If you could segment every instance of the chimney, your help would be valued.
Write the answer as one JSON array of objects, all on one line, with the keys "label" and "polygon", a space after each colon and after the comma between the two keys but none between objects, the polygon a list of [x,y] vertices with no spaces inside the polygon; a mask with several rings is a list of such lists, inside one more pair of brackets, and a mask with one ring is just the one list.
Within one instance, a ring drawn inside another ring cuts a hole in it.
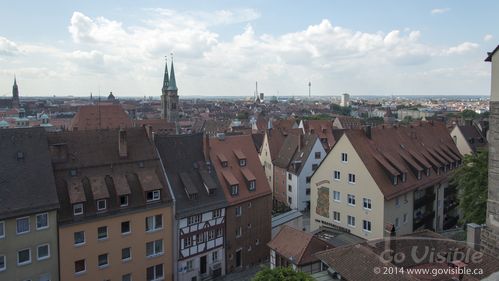
[{"label": "chimney", "polygon": [[127,135],[125,130],[124,129],[120,129],[119,134],[119,156],[122,158],[127,158],[128,155],[127,150]]},{"label": "chimney", "polygon": [[204,159],[207,164],[210,161],[209,152],[210,147],[209,138],[208,134],[205,134],[204,137],[203,143],[203,147]]},{"label": "chimney", "polygon": [[366,136],[370,139],[372,139],[372,127],[371,125],[367,125],[365,128],[365,132]]}]

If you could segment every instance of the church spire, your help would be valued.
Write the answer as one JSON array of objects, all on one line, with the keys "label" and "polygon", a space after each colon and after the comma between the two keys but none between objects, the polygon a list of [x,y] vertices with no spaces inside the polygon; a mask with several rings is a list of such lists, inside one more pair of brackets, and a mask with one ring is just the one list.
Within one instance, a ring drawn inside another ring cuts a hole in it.
[{"label": "church spire", "polygon": [[19,91],[16,79],[16,76],[14,76],[14,84],[12,90],[12,107],[15,108],[19,108],[20,104],[19,99]]},{"label": "church spire", "polygon": [[165,55],[165,66],[164,77],[162,90],[165,91],[167,90],[169,83],[168,71],[167,64],[167,58]]},{"label": "church spire", "polygon": [[176,84],[174,68],[173,57],[173,53],[172,55],[171,62],[170,75],[170,79],[167,90],[176,91],[178,90]]}]

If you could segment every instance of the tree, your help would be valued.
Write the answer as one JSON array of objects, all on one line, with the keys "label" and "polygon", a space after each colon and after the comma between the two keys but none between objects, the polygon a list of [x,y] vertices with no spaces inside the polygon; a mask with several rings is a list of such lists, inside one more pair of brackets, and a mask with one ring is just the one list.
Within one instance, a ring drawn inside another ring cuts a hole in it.
[{"label": "tree", "polygon": [[465,109],[465,110],[461,112],[461,116],[466,120],[471,119],[475,119],[478,115],[475,111],[467,109]]},{"label": "tree", "polygon": [[252,281],[312,281],[314,280],[310,275],[303,272],[295,272],[292,268],[288,267],[277,267],[272,269],[265,267],[256,274]]},{"label": "tree", "polygon": [[474,223],[481,224],[485,223],[486,216],[487,200],[488,176],[488,151],[479,151],[474,155],[465,155],[462,165],[454,171],[451,177],[451,184],[456,185],[458,190],[459,208],[462,210],[463,216],[461,220],[464,224],[469,223]]}]

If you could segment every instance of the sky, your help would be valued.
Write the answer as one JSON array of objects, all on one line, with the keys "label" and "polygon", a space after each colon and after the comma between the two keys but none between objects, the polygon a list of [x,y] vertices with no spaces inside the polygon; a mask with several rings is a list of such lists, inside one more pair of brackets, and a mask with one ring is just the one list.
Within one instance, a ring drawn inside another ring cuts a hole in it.
[{"label": "sky", "polygon": [[73,1],[63,0],[41,1],[21,1],[0,1],[0,98],[11,96],[13,79],[16,74],[21,96],[73,96],[107,95],[111,90],[116,97],[160,96],[166,56],[170,64],[172,52],[180,96],[204,95],[217,96],[252,96],[258,80],[258,90],[270,96],[308,95],[308,81],[313,95],[339,95],[346,92],[354,95],[490,95],[490,64],[484,61],[486,54],[499,44],[499,17],[495,14],[499,7],[499,1],[429,0],[407,1],[394,0],[360,1],[267,1],[206,1],[202,0],[164,1],[147,0]]}]

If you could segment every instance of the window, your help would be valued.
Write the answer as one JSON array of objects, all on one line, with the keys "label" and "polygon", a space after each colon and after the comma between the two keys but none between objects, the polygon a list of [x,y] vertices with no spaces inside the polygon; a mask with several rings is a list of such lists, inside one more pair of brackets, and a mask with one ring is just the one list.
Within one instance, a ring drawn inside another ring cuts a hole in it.
[{"label": "window", "polygon": [[77,231],[79,232],[74,232],[74,245],[81,245],[85,243],[85,232],[83,231]]},{"label": "window", "polygon": [[159,239],[161,240],[157,240],[149,242],[146,243],[146,256],[149,257],[156,256],[162,254],[163,254],[163,240]]},{"label": "window", "polygon": [[288,196],[288,204],[290,204],[291,206],[292,202],[292,198]]},{"label": "window", "polygon": [[260,244],[260,240],[258,239],[255,240],[255,245],[259,245]]},{"label": "window", "polygon": [[356,204],[356,202],[355,195],[348,194],[348,204],[352,206],[355,206]]},{"label": "window", "polygon": [[349,176],[349,183],[350,183],[354,184],[356,181],[356,179],[355,174],[350,173]]},{"label": "window", "polygon": [[77,170],[75,169],[71,169],[70,172],[70,176],[74,177],[77,176]]},{"label": "window", "polygon": [[107,226],[101,226],[103,227],[98,227],[98,239],[100,240],[109,238],[108,237],[108,233]]},{"label": "window", "polygon": [[238,227],[236,230],[236,238],[237,238],[241,237],[242,233],[242,227]]},{"label": "window", "polygon": [[192,237],[190,236],[188,236],[184,238],[184,248],[190,247],[192,244]]},{"label": "window", "polygon": [[333,220],[336,222],[340,222],[341,220],[340,213],[335,211],[333,211]]},{"label": "window", "polygon": [[202,222],[202,216],[203,215],[200,214],[196,215],[188,217],[187,221],[188,225],[196,224],[197,223]]},{"label": "window", "polygon": [[0,258],[0,272],[5,271],[6,269],[6,257],[3,255],[1,255]]},{"label": "window", "polygon": [[341,171],[334,171],[334,180],[338,180],[336,181],[340,180],[341,175],[340,172]]},{"label": "window", "polygon": [[102,254],[98,256],[98,267],[105,267],[109,265],[108,260],[108,254],[106,253],[104,254]]},{"label": "window", "polygon": [[213,253],[212,251],[212,262],[214,262],[218,261],[218,251],[214,251]]},{"label": "window", "polygon": [[129,234],[131,231],[130,221],[126,221],[121,223],[121,234]]},{"label": "window", "polygon": [[355,217],[351,216],[348,216],[347,218],[348,222],[348,226],[353,227],[355,227]]},{"label": "window", "polygon": [[398,229],[399,227],[399,220],[398,216],[395,220],[395,229]]},{"label": "window", "polygon": [[348,154],[346,153],[341,153],[341,160],[343,163],[347,163],[348,161]]},{"label": "window", "polygon": [[190,260],[186,262],[186,270],[188,271],[192,271],[193,269],[193,260]]},{"label": "window", "polygon": [[364,231],[371,232],[371,221],[363,220],[363,229]]},{"label": "window", "polygon": [[373,209],[372,208],[372,203],[371,199],[365,198],[363,198],[363,208],[369,210]]},{"label": "window", "polygon": [[226,161],[221,161],[222,167],[228,167],[228,162]]},{"label": "window", "polygon": [[288,180],[291,180],[292,178],[292,174],[290,173],[288,173]]},{"label": "window", "polygon": [[122,281],[132,281],[132,277],[131,273],[126,274],[122,275]]},{"label": "window", "polygon": [[321,152],[315,152],[315,159],[320,159],[321,157]]},{"label": "window", "polygon": [[238,195],[238,191],[239,185],[231,185],[231,195],[234,196]]},{"label": "window", "polygon": [[202,243],[205,241],[205,232],[203,232],[196,235],[196,242],[197,244]]},{"label": "window", "polygon": [[97,200],[97,209],[98,211],[102,211],[107,209],[107,201],[104,199],[100,200]]},{"label": "window", "polygon": [[222,209],[216,209],[218,210],[214,210],[212,213],[212,217],[214,218],[218,218],[222,216]]},{"label": "window", "polygon": [[310,188],[306,188],[306,195],[310,195]]},{"label": "window", "polygon": [[404,213],[403,216],[403,222],[404,224],[407,223],[407,213]]},{"label": "window", "polygon": [[309,177],[306,177],[306,183],[310,183],[311,179],[311,176],[307,176]]},{"label": "window", "polygon": [[122,195],[124,196],[120,196],[120,207],[124,207],[128,206],[128,196],[126,195]]},{"label": "window", "polygon": [[16,221],[17,225],[16,230],[16,234],[20,234],[27,233],[30,231],[30,221],[29,217],[24,217],[22,218],[18,218]]},{"label": "window", "polygon": [[246,166],[246,159],[240,159],[239,162],[240,167],[242,167]]},{"label": "window", "polygon": [[146,229],[145,227],[146,232],[157,230],[162,228],[162,214],[158,215],[146,217]]},{"label": "window", "polygon": [[222,237],[223,235],[223,228],[217,228],[216,231],[216,236],[218,237]]},{"label": "window", "polygon": [[149,281],[162,280],[163,278],[163,264],[160,264],[146,268],[146,280]]},{"label": "window", "polygon": [[249,203],[248,201],[247,208],[251,208],[252,206],[252,202],[250,201]]},{"label": "window", "polygon": [[84,208],[83,203],[78,203],[73,205],[73,211],[74,215],[82,215],[84,212]]},{"label": "window", "polygon": [[208,240],[212,240],[215,239],[215,230],[209,230],[208,233]]},{"label": "window", "polygon": [[156,201],[160,199],[160,190],[153,190],[155,191],[151,191],[147,192],[146,198],[147,202]]},{"label": "window", "polygon": [[292,192],[292,186],[290,185],[288,185],[288,192]]},{"label": "window", "polygon": [[74,266],[75,264],[75,273],[82,273],[86,271],[86,264],[85,259],[83,259],[81,260],[75,261]]},{"label": "window", "polygon": [[45,229],[49,227],[49,222],[48,213],[43,213],[41,214],[37,214],[36,217],[36,229],[39,230]]},{"label": "window", "polygon": [[235,209],[235,213],[237,217],[241,216],[242,214],[242,206],[237,206]]},{"label": "window", "polygon": [[41,260],[48,259],[50,256],[50,251],[49,244],[45,244],[43,245],[39,245],[37,248],[37,260]]},{"label": "window", "polygon": [[19,265],[23,265],[31,263],[31,249],[28,248],[28,249],[21,250],[17,252],[17,264]]},{"label": "window", "polygon": [[254,191],[256,188],[256,180],[251,180],[253,181],[249,181],[249,189],[250,191]]},{"label": "window", "polygon": [[340,192],[338,191],[333,191],[333,200],[337,202],[340,202]]},{"label": "window", "polygon": [[395,205],[396,207],[400,207],[400,198],[398,197],[396,197],[395,201]]},{"label": "window", "polygon": [[312,171],[314,171],[318,168],[318,164],[312,164]]},{"label": "window", "polygon": [[4,221],[0,221],[0,239],[4,238],[5,236],[5,223]]},{"label": "window", "polygon": [[122,252],[121,257],[122,261],[126,261],[131,260],[131,248],[129,247],[125,248],[122,248]]}]

